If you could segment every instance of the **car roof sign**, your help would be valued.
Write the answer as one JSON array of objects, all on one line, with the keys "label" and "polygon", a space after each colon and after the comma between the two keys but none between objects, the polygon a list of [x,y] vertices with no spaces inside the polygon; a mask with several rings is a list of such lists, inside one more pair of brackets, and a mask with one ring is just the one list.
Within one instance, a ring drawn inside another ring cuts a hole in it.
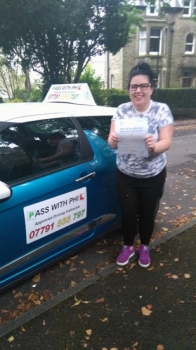
[{"label": "car roof sign", "polygon": [[96,105],[94,99],[87,83],[79,83],[77,84],[61,84],[51,85],[51,86],[43,102],[64,102],[77,104],[88,105]]}]

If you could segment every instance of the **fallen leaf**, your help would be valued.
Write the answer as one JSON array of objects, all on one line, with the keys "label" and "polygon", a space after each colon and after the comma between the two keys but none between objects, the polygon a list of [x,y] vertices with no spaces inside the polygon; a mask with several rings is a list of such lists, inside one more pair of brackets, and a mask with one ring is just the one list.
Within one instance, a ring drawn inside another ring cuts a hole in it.
[{"label": "fallen leaf", "polygon": [[93,330],[90,329],[86,330],[86,334],[89,335],[93,334],[92,333],[92,331]]},{"label": "fallen leaf", "polygon": [[87,304],[92,303],[89,301],[82,301],[82,303]]},{"label": "fallen leaf", "polygon": [[136,267],[136,263],[133,263],[131,264],[129,269],[132,269],[135,265]]},{"label": "fallen leaf", "polygon": [[187,273],[183,275],[185,276],[184,277],[187,279],[188,279],[192,276],[191,275]]},{"label": "fallen leaf", "polygon": [[131,346],[134,347],[138,345],[138,342],[136,342]]},{"label": "fallen leaf", "polygon": [[14,293],[14,298],[18,298],[22,296],[22,294],[23,293],[19,292],[15,294]]},{"label": "fallen leaf", "polygon": [[46,321],[44,319],[43,321],[43,326],[47,325],[46,324]]},{"label": "fallen leaf", "polygon": [[179,278],[178,275],[172,275],[171,278],[175,280],[177,280]]},{"label": "fallen leaf", "polygon": [[9,342],[10,342],[14,341],[14,337],[12,336],[11,336],[6,340]]},{"label": "fallen leaf", "polygon": [[149,305],[146,305],[147,309],[151,310],[152,309],[152,305],[151,304],[147,304]]},{"label": "fallen leaf", "polygon": [[105,319],[100,319],[100,321],[105,322],[109,319],[107,318],[103,318]]},{"label": "fallen leaf", "polygon": [[74,287],[77,283],[73,281],[71,281],[70,284],[71,287]]},{"label": "fallen leaf", "polygon": [[32,281],[34,281],[36,283],[40,282],[40,274],[36,275],[35,275],[33,279],[32,277]]},{"label": "fallen leaf", "polygon": [[78,269],[75,267],[73,267],[68,270],[71,272],[72,272]]},{"label": "fallen leaf", "polygon": [[101,303],[105,301],[105,300],[102,296],[102,298],[96,300],[96,303]]},{"label": "fallen leaf", "polygon": [[71,306],[73,307],[74,306],[76,306],[80,305],[81,301],[82,300],[77,300],[79,301],[75,301],[77,302]]},{"label": "fallen leaf", "polygon": [[117,268],[118,272],[119,270],[120,272],[124,270],[124,268]]},{"label": "fallen leaf", "polygon": [[76,295],[75,294],[74,299],[76,302],[76,303],[72,305],[72,307],[77,306],[81,303],[81,299],[77,299]]},{"label": "fallen leaf", "polygon": [[150,310],[146,307],[142,307],[141,310],[141,311],[144,316],[148,316],[151,315],[152,311]]},{"label": "fallen leaf", "polygon": [[179,258],[175,258],[174,260],[175,262],[179,261]]},{"label": "fallen leaf", "polygon": [[164,346],[162,345],[157,345],[157,350],[164,350]]},{"label": "fallen leaf", "polygon": [[168,231],[168,228],[162,227],[162,229],[164,232]]}]

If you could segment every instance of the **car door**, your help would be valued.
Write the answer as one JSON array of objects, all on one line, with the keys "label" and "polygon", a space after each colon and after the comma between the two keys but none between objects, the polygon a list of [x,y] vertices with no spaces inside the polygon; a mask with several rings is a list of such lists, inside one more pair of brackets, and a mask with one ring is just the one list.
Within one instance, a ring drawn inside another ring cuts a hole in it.
[{"label": "car door", "polygon": [[[95,232],[98,218],[104,215],[100,201],[99,185],[103,182],[99,170],[100,165],[94,154],[86,136],[80,128],[75,126],[71,118],[52,118],[50,115],[50,119],[37,120],[29,123],[9,125],[0,132],[0,157],[1,161],[0,180],[11,186],[12,193],[10,198],[0,203],[0,223],[1,231],[0,252],[1,288],[21,279],[31,273],[57,259],[63,254],[73,251],[79,246],[88,242]],[[64,163],[59,159],[53,164],[57,152],[47,143],[51,136],[58,131],[65,136],[65,143],[72,143],[74,150],[73,159],[69,155],[69,161]],[[41,159],[46,161],[37,161]]]}]

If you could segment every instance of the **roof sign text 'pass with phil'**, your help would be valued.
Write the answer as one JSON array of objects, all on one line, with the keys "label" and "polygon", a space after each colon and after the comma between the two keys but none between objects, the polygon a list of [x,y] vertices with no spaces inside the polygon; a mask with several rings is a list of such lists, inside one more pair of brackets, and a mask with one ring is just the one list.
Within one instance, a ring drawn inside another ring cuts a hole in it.
[{"label": "roof sign text 'pass with phil'", "polygon": [[49,90],[43,102],[65,102],[77,104],[90,105],[96,105],[94,99],[87,83],[83,83],[81,84],[62,84],[52,85]]}]

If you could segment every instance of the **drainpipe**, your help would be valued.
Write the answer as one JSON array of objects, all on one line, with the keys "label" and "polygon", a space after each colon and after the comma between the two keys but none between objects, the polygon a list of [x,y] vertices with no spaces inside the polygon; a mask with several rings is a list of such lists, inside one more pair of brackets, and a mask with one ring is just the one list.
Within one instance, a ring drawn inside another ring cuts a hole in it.
[{"label": "drainpipe", "polygon": [[106,67],[107,73],[106,71],[107,79],[106,86],[108,90],[110,87],[110,68],[109,55],[109,51],[107,51],[106,56]]}]

